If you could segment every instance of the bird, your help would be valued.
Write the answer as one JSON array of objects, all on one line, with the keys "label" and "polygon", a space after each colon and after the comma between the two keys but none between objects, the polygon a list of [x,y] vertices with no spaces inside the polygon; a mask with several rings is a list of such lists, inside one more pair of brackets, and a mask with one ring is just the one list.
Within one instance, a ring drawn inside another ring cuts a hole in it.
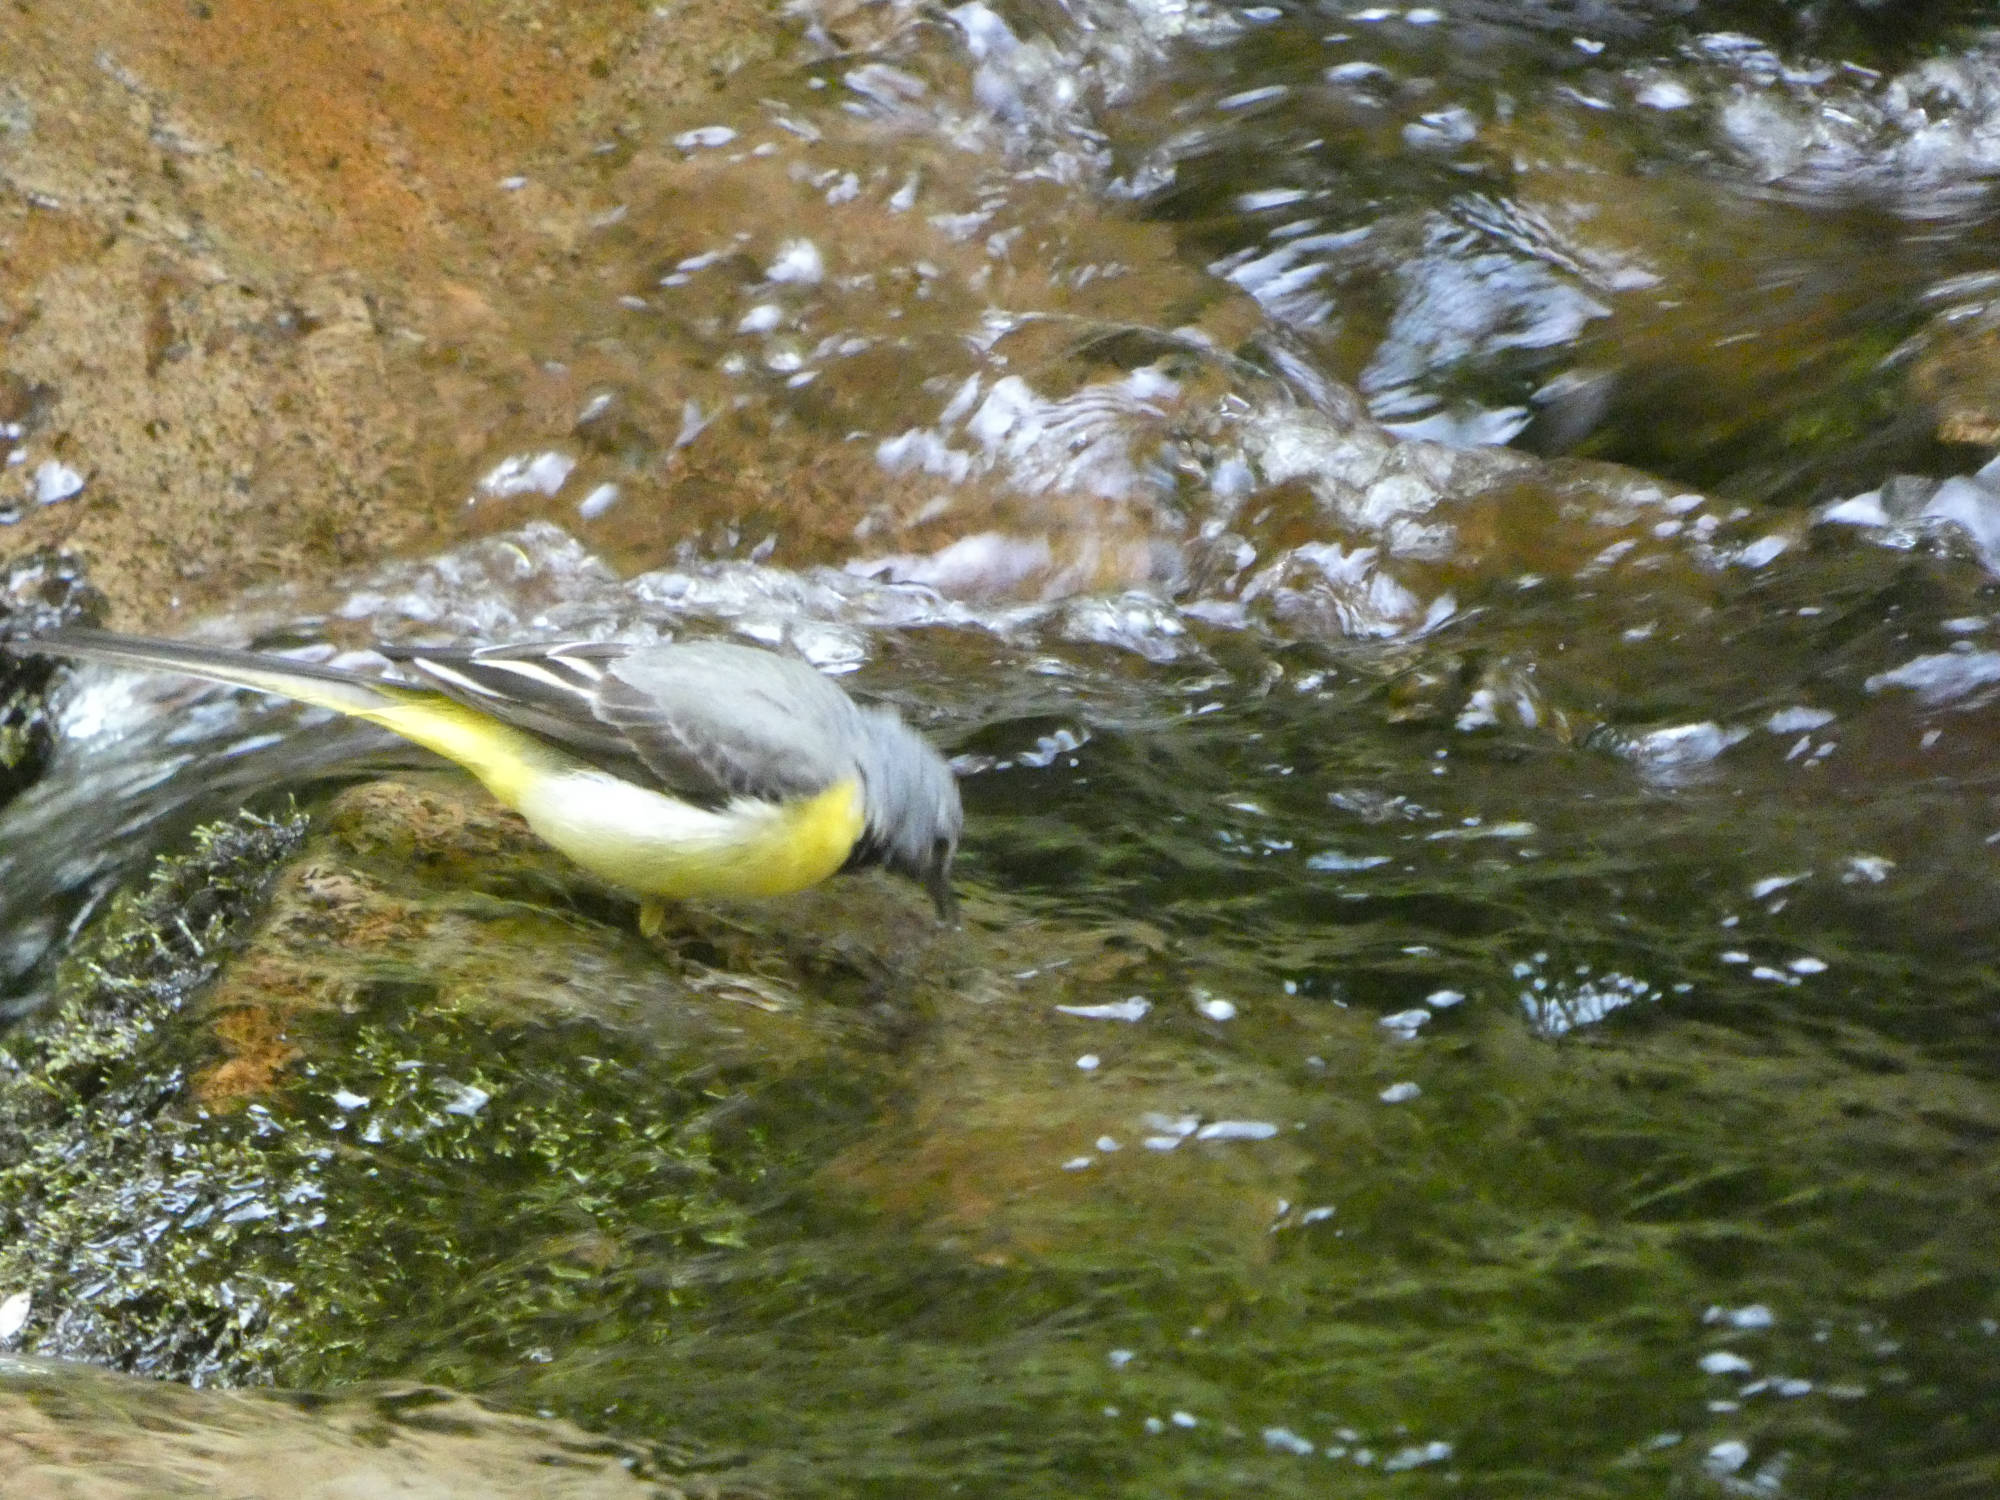
[{"label": "bird", "polygon": [[465,768],[546,843],[588,872],[640,899],[640,928],[656,937],[669,902],[702,897],[759,898],[801,891],[840,871],[877,865],[917,881],[929,893],[941,924],[956,918],[950,873],[963,827],[962,799],[948,761],[891,709],[861,705],[809,662],[760,647],[710,639],[643,645],[596,641],[438,649],[380,646],[398,678],[241,650],[71,626],[8,643],[10,649],[195,677],[300,701],[375,724]]}]

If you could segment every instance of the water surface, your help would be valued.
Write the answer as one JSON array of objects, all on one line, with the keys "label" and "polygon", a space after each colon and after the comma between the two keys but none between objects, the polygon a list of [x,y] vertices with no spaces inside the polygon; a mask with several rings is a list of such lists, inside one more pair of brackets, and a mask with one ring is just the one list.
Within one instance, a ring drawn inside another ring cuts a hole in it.
[{"label": "water surface", "polygon": [[[353,1286],[312,1326],[136,1364],[160,1373],[319,1386],[379,1375],[431,1379],[645,1444],[663,1466],[781,1495],[1984,1495],[2000,1485],[1995,1050],[1996,505],[1969,379],[1990,286],[1995,50],[1948,6],[1894,29],[1860,8],[1808,23],[1758,7],[1466,5],[815,15],[791,54],[676,129],[569,166],[598,204],[563,283],[522,294],[514,366],[482,368],[438,548],[248,600],[215,633],[328,652],[362,641],[731,632],[793,649],[907,710],[958,759],[968,808],[965,933],[922,948],[927,990],[828,945],[790,948],[768,1054],[708,1056],[643,1006],[495,1020],[399,970],[259,1116],[191,1127],[271,1152],[270,1223],[219,1251],[203,1289],[297,1287]],[[260,703],[88,676],[63,710],[72,753],[6,813],[7,959],[22,1009],[42,998],[67,930],[197,819],[291,790],[319,808],[358,743]],[[39,1262],[26,1348],[112,1357],[75,1268]],[[90,1222],[150,1275],[200,1224],[147,1238],[116,1212]],[[617,923],[616,909],[570,898],[561,918],[481,915],[515,938]]]}]

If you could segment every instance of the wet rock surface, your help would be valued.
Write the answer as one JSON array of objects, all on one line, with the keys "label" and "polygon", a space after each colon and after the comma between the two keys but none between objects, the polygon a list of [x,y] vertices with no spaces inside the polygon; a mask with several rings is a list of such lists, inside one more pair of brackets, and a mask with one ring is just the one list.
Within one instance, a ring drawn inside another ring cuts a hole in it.
[{"label": "wet rock surface", "polygon": [[410,1385],[354,1391],[336,1398],[264,1393],[198,1391],[63,1362],[0,1354],[0,1456],[7,1468],[9,1493],[21,1500],[165,1500],[227,1493],[248,1500],[370,1500],[379,1496],[530,1496],[561,1500],[676,1500],[687,1492],[646,1476],[644,1455],[563,1424],[496,1412],[453,1392]]},{"label": "wet rock surface", "polygon": [[421,539],[463,503],[464,466],[482,435],[442,420],[496,343],[513,351],[522,295],[553,278],[590,209],[557,191],[520,198],[497,185],[545,160],[574,160],[637,116],[671,107],[776,46],[757,5],[711,6],[671,19],[628,5],[395,8],[219,0],[194,6],[26,7],[0,37],[0,414],[35,474],[51,463],[73,478],[24,489],[10,469],[4,513],[22,543],[63,542],[86,554],[124,619],[158,623],[225,604],[247,587],[310,577]]}]

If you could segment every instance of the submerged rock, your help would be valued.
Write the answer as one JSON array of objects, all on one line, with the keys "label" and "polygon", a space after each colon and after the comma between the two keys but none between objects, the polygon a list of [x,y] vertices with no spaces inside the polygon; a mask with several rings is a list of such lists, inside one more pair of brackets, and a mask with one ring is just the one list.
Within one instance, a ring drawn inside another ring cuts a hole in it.
[{"label": "submerged rock", "polygon": [[459,1393],[407,1383],[354,1390],[332,1398],[291,1393],[196,1391],[65,1362],[0,1355],[0,1461],[11,1500],[153,1500],[225,1494],[247,1500],[356,1500],[415,1495],[533,1496],[538,1500],[669,1500],[686,1492],[650,1475],[646,1454],[558,1421],[503,1414]]}]

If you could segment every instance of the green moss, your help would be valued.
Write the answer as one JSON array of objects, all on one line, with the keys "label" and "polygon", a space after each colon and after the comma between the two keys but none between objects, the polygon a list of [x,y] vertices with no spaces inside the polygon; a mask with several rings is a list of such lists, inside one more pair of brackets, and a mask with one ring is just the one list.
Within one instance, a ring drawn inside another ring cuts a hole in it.
[{"label": "green moss", "polygon": [[210,980],[258,909],[276,864],[300,846],[306,822],[295,816],[272,820],[247,815],[196,831],[189,854],[161,861],[143,891],[120,898],[89,941],[63,964],[53,1012],[0,1047],[0,1284],[32,1294],[40,1349],[158,1373],[208,1376],[245,1371],[244,1340],[275,1289],[232,1282],[239,1244],[251,1220],[240,1211],[268,1178],[270,1165],[240,1131],[221,1134],[181,1108],[184,1080],[198,1059],[197,1044],[174,1023],[192,995]]},{"label": "green moss", "polygon": [[[546,1347],[665,1333],[693,1285],[629,1288],[610,1303],[599,1293],[606,1271],[634,1257],[711,1257],[737,1248],[775,1136],[748,1117],[748,1076],[589,1020],[499,1025],[470,997],[441,1001],[447,981],[384,980],[351,992],[331,1014],[292,1020],[315,1056],[240,1113],[204,1111],[190,1083],[217,1055],[190,1003],[243,941],[277,865],[302,847],[304,820],[245,816],[200,830],[188,855],[162,860],[143,892],[122,899],[60,976],[56,1011],[5,1047],[0,1109],[0,1286],[33,1294],[32,1348],[132,1369],[207,1381],[312,1380],[388,1368],[472,1385]],[[491,945],[471,942],[466,956],[492,963]],[[548,963],[547,932],[529,934]]]}]

